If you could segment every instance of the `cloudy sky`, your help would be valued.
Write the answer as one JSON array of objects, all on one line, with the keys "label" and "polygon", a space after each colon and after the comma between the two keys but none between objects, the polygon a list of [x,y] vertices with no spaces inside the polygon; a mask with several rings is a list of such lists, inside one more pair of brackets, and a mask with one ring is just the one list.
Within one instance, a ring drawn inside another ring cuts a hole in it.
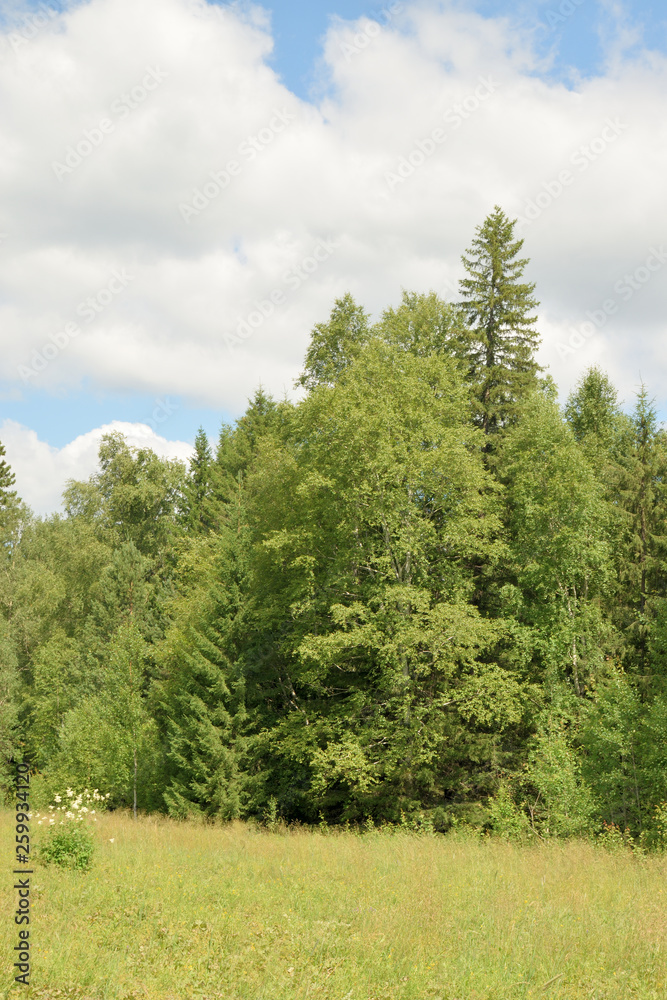
[{"label": "cloudy sky", "polygon": [[349,290],[374,316],[400,299],[402,287],[456,298],[461,255],[496,202],[517,219],[540,302],[541,356],[565,395],[585,368],[597,361],[609,371],[629,407],[642,377],[667,418],[667,12],[662,1],[570,0],[481,0],[473,2],[331,0],[327,3],[213,4],[198,0],[100,0],[24,3],[3,0],[0,24],[0,433],[22,497],[40,514],[58,509],[64,480],[93,472],[100,435],[111,427],[163,454],[186,459],[199,424],[215,439],[222,421],[236,418],[259,383],[277,396],[292,395],[312,326],[328,317],[334,299]]}]

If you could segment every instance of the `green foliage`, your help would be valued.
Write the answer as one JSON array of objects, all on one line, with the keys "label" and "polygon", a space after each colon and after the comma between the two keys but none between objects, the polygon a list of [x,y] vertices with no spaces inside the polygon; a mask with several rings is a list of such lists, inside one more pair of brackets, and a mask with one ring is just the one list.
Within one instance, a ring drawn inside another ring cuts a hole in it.
[{"label": "green foliage", "polygon": [[525,840],[531,832],[528,818],[522,808],[516,803],[513,791],[507,781],[501,781],[494,796],[490,800],[488,808],[489,825],[493,834],[508,840]]},{"label": "green foliage", "polygon": [[149,449],[131,449],[118,431],[103,436],[99,452],[100,471],[96,473],[85,483],[70,480],[64,494],[65,508],[69,517],[80,517],[96,526],[102,539],[117,542],[133,542],[143,555],[154,556],[166,547],[175,526],[185,483],[185,468],[181,462],[161,459]]},{"label": "green foliage", "polygon": [[172,624],[160,648],[159,659],[165,679],[155,686],[154,699],[166,749],[167,784],[162,794],[169,815],[180,817],[196,814],[232,819],[240,816],[244,802],[243,784],[239,774],[240,728],[245,718],[242,675],[233,662],[234,639],[231,633],[238,609],[243,568],[237,534],[227,528],[219,537],[197,545],[198,579],[174,604]]},{"label": "green foliage", "polygon": [[499,452],[499,468],[507,488],[507,521],[511,548],[510,579],[523,594],[519,618],[533,629],[538,680],[553,683],[565,675],[579,696],[600,672],[607,627],[601,616],[600,601],[610,584],[609,516],[602,489],[556,405],[545,392],[537,392],[526,401],[523,420],[508,431]]},{"label": "green foliage", "polygon": [[357,305],[351,295],[347,294],[336,300],[327,324],[317,324],[313,329],[304,364],[304,370],[296,384],[310,390],[320,386],[332,386],[353,360],[359,351],[369,339],[368,317],[363,308]]},{"label": "green foliage", "polygon": [[91,867],[94,850],[94,843],[92,833],[84,825],[68,824],[62,827],[57,826],[50,828],[38,848],[38,859],[45,864],[52,864],[58,867],[86,871]]},{"label": "green foliage", "polygon": [[590,789],[582,777],[581,754],[572,746],[562,720],[557,718],[547,718],[536,735],[533,747],[528,756],[526,778],[537,791],[537,797],[534,805],[530,807],[531,820],[542,836],[576,837],[591,833],[595,825],[596,804]]},{"label": "green foliage", "polygon": [[91,825],[97,822],[97,814],[101,814],[105,809],[108,796],[104,796],[96,789],[91,793],[86,789],[77,795],[69,786],[63,796],[55,793],[53,802],[44,814],[36,813],[37,826],[44,826],[44,833],[37,846],[37,857],[42,862],[60,867],[85,871],[90,868],[94,851],[94,842]]},{"label": "green foliage", "polygon": [[520,719],[520,688],[515,678],[483,657],[504,626],[484,620],[466,600],[471,585],[468,561],[494,557],[500,523],[496,512],[493,483],[483,468],[474,428],[466,424],[465,392],[455,363],[439,356],[420,357],[375,341],[362,350],[334,387],[316,388],[300,408],[295,434],[300,444],[297,450],[268,440],[249,483],[250,585],[255,594],[253,626],[275,650],[258,677],[248,677],[249,705],[258,705],[264,731],[255,744],[256,758],[283,810],[351,819],[369,814],[397,820],[401,807],[409,813],[422,802],[441,798],[454,777],[467,726],[502,730]]},{"label": "green foliage", "polygon": [[421,294],[404,290],[400,307],[386,309],[377,325],[373,327],[372,333],[389,344],[418,356],[427,356],[434,353],[458,356],[466,332],[460,311],[455,306],[440,299],[435,292]]},{"label": "green foliage", "polygon": [[463,300],[459,307],[468,325],[464,338],[463,354],[469,369],[469,375],[475,400],[476,422],[488,434],[499,430],[516,420],[522,397],[536,386],[539,367],[534,356],[540,338],[534,329],[536,317],[528,314],[539,304],[532,294],[536,285],[519,282],[529,259],[517,257],[525,241],[513,239],[516,220],[510,220],[498,205],[477,229],[471,247],[461,259],[468,276],[460,280],[460,290]]},{"label": "green foliage", "polygon": [[662,846],[667,782],[667,441],[643,386],[631,417],[620,411],[615,388],[599,368],[588,369],[560,410],[556,385],[537,365],[533,285],[521,280],[528,263],[511,221],[498,206],[483,222],[465,256],[460,305],[450,306],[434,293],[408,292],[374,324],[348,293],[335,301],[329,320],[314,326],[295,402],[278,402],[259,387],[238,420],[222,426],[214,454],[201,427],[188,468],[131,446],[117,433],[102,438],[97,473],[65,490],[65,515],[36,519],[11,490],[13,476],[0,455],[0,778],[8,788],[13,754],[27,755],[46,789],[68,784],[108,787],[113,805],[198,817],[438,830],[484,826],[504,836],[577,837],[603,831],[644,848]]}]

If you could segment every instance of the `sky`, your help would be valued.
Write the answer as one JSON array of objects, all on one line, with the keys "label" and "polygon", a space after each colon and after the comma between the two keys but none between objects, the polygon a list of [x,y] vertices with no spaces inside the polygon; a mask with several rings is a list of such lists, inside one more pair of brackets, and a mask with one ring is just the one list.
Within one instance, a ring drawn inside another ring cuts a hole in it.
[{"label": "sky", "polygon": [[336,298],[350,291],[375,319],[407,289],[456,298],[462,255],[496,203],[515,219],[539,303],[540,361],[555,378],[563,399],[592,363],[607,369],[628,409],[642,380],[667,419],[667,114],[667,9],[662,2],[602,0],[480,0],[474,2],[331,0],[327,3],[215,4],[199,0],[86,0],[82,2],[2,0],[0,24],[0,433],[20,496],[41,516],[58,510],[67,479],[85,479],[94,471],[101,434],[119,429],[131,444],[187,461],[200,424],[215,443],[221,424],[238,418],[259,385],[278,397],[296,398],[294,387],[314,324],[326,320]]}]

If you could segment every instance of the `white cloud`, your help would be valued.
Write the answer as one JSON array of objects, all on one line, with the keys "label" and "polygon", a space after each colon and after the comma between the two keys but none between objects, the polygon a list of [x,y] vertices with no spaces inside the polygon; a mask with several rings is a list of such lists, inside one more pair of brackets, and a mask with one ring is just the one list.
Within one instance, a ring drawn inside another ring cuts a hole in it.
[{"label": "white cloud", "polygon": [[147,424],[113,421],[78,437],[59,450],[40,440],[34,431],[12,420],[5,420],[0,427],[0,439],[5,447],[7,461],[16,477],[15,490],[36,514],[45,515],[61,508],[62,494],[68,479],[87,480],[97,469],[99,444],[103,433],[121,432],[131,447],[149,447],[161,457],[187,462],[194,449],[185,442],[167,440],[154,432]]},{"label": "white cloud", "polygon": [[[628,57],[629,36],[609,41],[607,75],[578,82],[574,90],[539,76],[543,68],[525,37],[502,18],[492,19],[436,2],[413,4],[369,32],[369,20],[332,23],[323,49],[323,96],[315,105],[294,97],[265,62],[273,44],[262,12],[208,6],[199,0],[91,0],[44,24],[29,42],[6,41],[0,76],[0,230],[7,235],[0,246],[0,376],[10,388],[24,385],[17,366],[45,362],[29,382],[49,389],[80,386],[84,378],[100,389],[183,395],[195,403],[239,413],[258,382],[277,394],[292,387],[313,324],[328,316],[334,297],[349,289],[374,313],[399,299],[401,286],[426,290],[460,276],[460,256],[496,202],[513,215],[524,215],[530,202],[545,206],[522,232],[541,307],[544,361],[567,390],[592,356],[605,357],[626,395],[636,380],[634,359],[639,345],[656,390],[667,381],[667,358],[663,349],[666,284],[661,271],[619,308],[588,346],[563,357],[557,349],[611,293],[626,271],[634,272],[665,233],[667,137],[663,95],[667,89],[667,59],[654,53]],[[386,179],[438,129],[447,137],[405,178],[392,186]],[[227,338],[275,292],[285,297],[232,352]],[[340,245],[313,268],[315,247],[330,236]],[[70,146],[82,162],[57,178],[52,163],[64,163]],[[109,297],[114,270],[133,277]],[[99,309],[88,323],[85,302],[91,296]],[[223,190],[216,195],[210,173],[221,172]],[[553,197],[563,170],[573,178]],[[197,211],[184,222],[183,204]]]}]

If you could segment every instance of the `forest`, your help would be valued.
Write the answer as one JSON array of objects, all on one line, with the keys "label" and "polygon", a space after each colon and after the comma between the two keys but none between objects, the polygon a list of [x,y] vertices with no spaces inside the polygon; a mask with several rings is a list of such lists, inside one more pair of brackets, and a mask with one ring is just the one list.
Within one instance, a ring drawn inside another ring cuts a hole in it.
[{"label": "forest", "polygon": [[464,255],[458,302],[409,290],[375,322],[349,293],[335,301],[329,319],[314,326],[294,399],[275,399],[258,387],[244,414],[211,442],[200,428],[189,466],[129,446],[120,434],[103,437],[95,475],[66,485],[62,513],[38,518],[27,508],[0,444],[0,779],[8,793],[16,760],[27,761],[46,795],[68,787],[109,793],[110,807],[220,820],[281,818],[285,823],[374,825],[406,823],[444,832],[455,826],[538,837],[594,837],[611,829],[649,848],[667,846],[667,440],[646,385],[626,407],[604,370],[590,367],[561,406],[555,381],[538,365],[537,303],[514,222],[497,205],[476,231]]}]

